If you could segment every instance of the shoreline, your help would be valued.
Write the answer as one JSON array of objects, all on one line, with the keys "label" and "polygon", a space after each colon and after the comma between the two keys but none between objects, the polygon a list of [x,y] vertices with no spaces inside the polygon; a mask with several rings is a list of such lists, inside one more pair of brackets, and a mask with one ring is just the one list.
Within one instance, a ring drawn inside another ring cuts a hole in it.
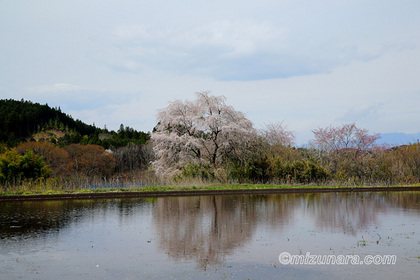
[{"label": "shoreline", "polygon": [[300,193],[317,193],[340,192],[377,192],[400,191],[420,191],[420,186],[397,186],[393,187],[312,187],[300,187],[260,189],[233,189],[211,190],[187,190],[165,191],[120,191],[72,193],[42,194],[18,195],[0,195],[0,202],[11,201],[31,201],[54,200],[66,200],[89,199],[105,199],[128,198],[141,198],[162,197],[175,196],[228,195],[247,195],[254,194],[258,195],[273,194]]}]

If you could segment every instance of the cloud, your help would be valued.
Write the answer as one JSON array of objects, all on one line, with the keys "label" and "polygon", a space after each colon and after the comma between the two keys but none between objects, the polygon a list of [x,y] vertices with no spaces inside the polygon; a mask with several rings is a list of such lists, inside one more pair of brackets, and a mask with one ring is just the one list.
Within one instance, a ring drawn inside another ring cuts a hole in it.
[{"label": "cloud", "polygon": [[[32,86],[26,87],[24,97],[34,102],[43,103],[47,103],[51,106],[55,107],[59,107],[64,110],[72,111],[77,110],[99,110],[109,104],[118,105],[133,99],[134,93],[130,92],[118,92],[110,90],[102,90],[83,88],[83,87],[67,83],[56,83],[51,85]],[[15,98],[23,98],[17,96]],[[20,93],[19,96],[23,96]]]},{"label": "cloud", "polygon": [[378,118],[382,112],[383,108],[384,108],[384,104],[380,103],[376,103],[372,104],[362,104],[359,106],[355,108],[351,108],[347,110],[341,118],[338,118],[338,120],[349,123],[361,121],[369,121],[373,119],[374,118]]},{"label": "cloud", "polygon": [[77,91],[82,90],[82,88],[76,85],[65,83],[57,83],[52,85],[31,86],[25,88],[26,91],[40,93],[63,92],[73,91]]},{"label": "cloud", "polygon": [[174,27],[163,29],[145,25],[121,25],[115,28],[113,49],[103,55],[103,59],[108,57],[110,64],[116,68],[120,68],[129,71],[142,70],[146,67],[169,71],[176,71],[186,74],[214,76],[228,65],[233,64],[237,61],[247,57],[251,59],[258,52],[273,49],[278,49],[283,32],[267,23],[248,20],[236,21],[224,20],[212,22],[191,28]]},{"label": "cloud", "polygon": [[125,71],[139,72],[151,68],[190,75],[205,76],[221,80],[255,80],[277,78],[329,72],[335,68],[356,60],[366,61],[378,57],[383,50],[369,53],[361,50],[355,45],[347,45],[343,46],[330,41],[323,41],[313,40],[313,35],[309,35],[307,42],[303,42],[290,28],[275,25],[269,21],[247,20],[230,20],[214,21],[197,26],[184,28],[180,27],[157,28],[149,25],[121,25],[115,28],[113,33],[114,39],[113,47],[103,56],[113,68]]},{"label": "cloud", "polygon": [[[230,81],[258,80],[291,77],[312,74],[328,73],[336,69],[358,61],[365,62],[376,59],[395,49],[402,50],[415,46],[419,43],[419,39],[412,36],[418,32],[409,24],[416,16],[411,9],[397,4],[376,2],[361,6],[359,2],[323,1],[314,3],[309,1],[283,1],[279,2],[267,1],[257,4],[245,1],[240,7],[235,3],[223,4],[225,8],[220,12],[217,4],[199,8],[194,4],[190,13],[180,8],[168,7],[162,10],[159,17],[163,22],[140,20],[133,23],[122,23],[114,27],[110,40],[113,44],[104,50],[100,57],[114,70],[135,73],[143,73],[153,69],[159,71]],[[410,2],[412,9],[419,5]],[[237,13],[227,12],[235,8]],[[196,20],[199,13],[202,20]]]},{"label": "cloud", "polygon": [[121,124],[123,124],[145,132],[152,131],[154,126],[156,125],[156,100],[143,97],[127,98],[127,96],[120,96],[125,102],[110,104],[112,103],[101,104],[101,107],[72,110],[68,112],[74,117],[80,119],[89,124],[95,123],[95,125],[102,128],[106,125],[107,128],[113,130],[117,130]]}]

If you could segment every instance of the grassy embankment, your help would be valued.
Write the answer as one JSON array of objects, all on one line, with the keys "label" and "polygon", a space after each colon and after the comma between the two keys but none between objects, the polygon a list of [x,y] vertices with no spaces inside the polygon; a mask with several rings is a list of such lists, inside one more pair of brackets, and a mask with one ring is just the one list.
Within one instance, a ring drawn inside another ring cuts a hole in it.
[{"label": "grassy embankment", "polygon": [[353,186],[337,185],[286,185],[264,184],[232,184],[210,183],[173,185],[139,186],[135,184],[125,184],[124,187],[116,186],[117,187],[90,188],[84,187],[80,188],[74,187],[70,188],[56,187],[58,186],[50,187],[43,184],[33,184],[29,183],[18,186],[10,186],[6,188],[0,189],[0,196],[15,195],[39,195],[79,193],[96,193],[119,192],[167,192],[174,191],[178,192],[187,191],[204,191],[243,190],[262,190],[285,189],[301,189],[305,188],[328,189],[342,189],[349,188],[353,189],[374,188],[384,188],[389,187],[390,189],[394,187],[420,187],[420,184],[387,186],[383,185],[372,186],[366,185]]}]

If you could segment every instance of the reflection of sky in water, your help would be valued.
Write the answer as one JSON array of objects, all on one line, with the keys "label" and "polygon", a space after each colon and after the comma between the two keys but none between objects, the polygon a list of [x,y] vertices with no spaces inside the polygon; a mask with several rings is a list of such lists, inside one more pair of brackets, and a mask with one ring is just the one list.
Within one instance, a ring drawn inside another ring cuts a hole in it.
[{"label": "reflection of sky in water", "polygon": [[[401,279],[410,279],[420,268],[420,227],[418,223],[420,215],[419,193],[362,193],[332,194],[291,194],[285,195],[180,197],[151,199],[134,199],[0,203],[0,271],[9,278],[60,279],[106,279],[125,278],[132,279],[145,278],[158,279],[174,277],[219,279],[235,277],[257,279],[294,277],[322,279],[332,275],[339,276],[343,279],[364,279],[397,277]],[[285,251],[295,254],[357,254],[361,256],[381,254],[397,254],[396,266],[278,266],[278,254]]]}]

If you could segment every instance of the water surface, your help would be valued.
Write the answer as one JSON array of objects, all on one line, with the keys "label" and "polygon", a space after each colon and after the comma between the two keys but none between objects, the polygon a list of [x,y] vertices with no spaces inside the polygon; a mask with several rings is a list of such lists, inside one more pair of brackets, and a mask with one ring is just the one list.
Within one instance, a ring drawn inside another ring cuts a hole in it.
[{"label": "water surface", "polygon": [[[332,193],[222,196],[168,197],[149,199],[68,200],[52,201],[0,202],[0,279],[296,279],[416,279],[420,270],[420,192],[368,192],[364,193]],[[316,255],[358,255],[362,258],[367,255],[395,255],[397,259],[396,265],[281,265],[277,256],[283,252],[297,255],[309,253]]]}]

